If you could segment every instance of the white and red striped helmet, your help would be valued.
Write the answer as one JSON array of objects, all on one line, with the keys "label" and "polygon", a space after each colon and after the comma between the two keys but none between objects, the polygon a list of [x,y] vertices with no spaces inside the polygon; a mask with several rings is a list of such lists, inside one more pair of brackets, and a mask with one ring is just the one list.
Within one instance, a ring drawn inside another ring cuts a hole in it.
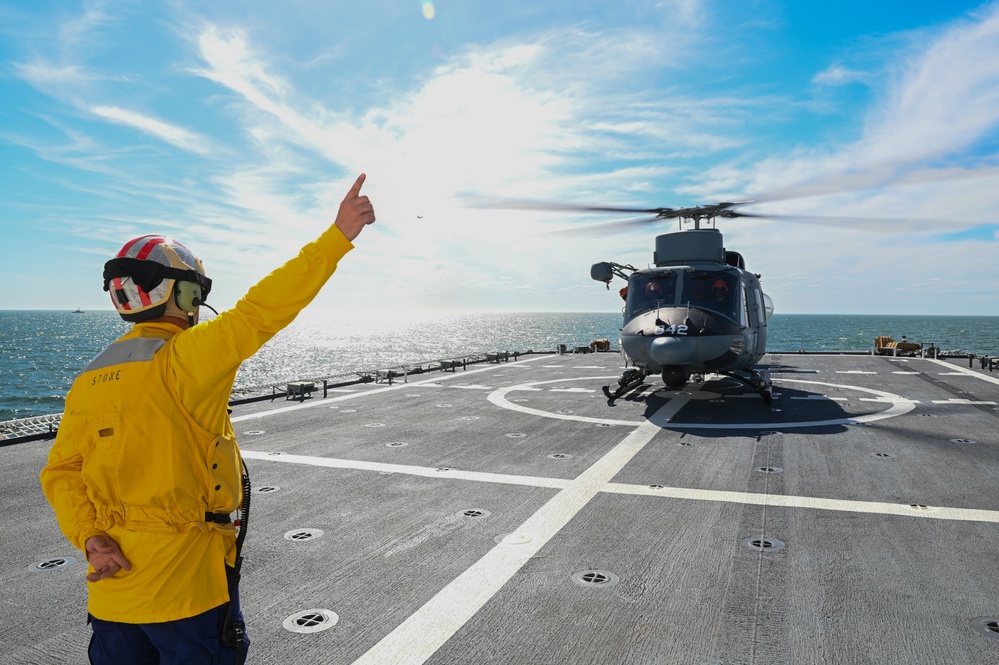
[{"label": "white and red striped helmet", "polygon": [[157,318],[163,314],[177,280],[196,282],[201,286],[203,302],[211,288],[211,280],[207,278],[202,263],[190,250],[175,240],[158,235],[147,235],[128,241],[114,257],[104,265],[104,290],[109,291],[113,305],[124,320],[133,322]]}]

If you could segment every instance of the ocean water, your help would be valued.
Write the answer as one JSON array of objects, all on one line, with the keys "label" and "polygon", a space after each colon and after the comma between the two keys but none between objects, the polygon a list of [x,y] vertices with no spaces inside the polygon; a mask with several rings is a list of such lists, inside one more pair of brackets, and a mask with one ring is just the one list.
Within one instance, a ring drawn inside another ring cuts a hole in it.
[{"label": "ocean water", "polygon": [[[501,313],[479,314],[404,313],[388,311],[358,314],[307,311],[291,326],[278,335],[239,369],[235,387],[240,393],[269,392],[271,386],[291,381],[319,379],[361,371],[497,351],[552,351],[561,343],[569,347],[588,345],[592,339],[609,338],[616,349],[621,313]],[[0,311],[0,421],[62,412],[65,395],[76,375],[94,355],[130,328],[112,311],[96,311],[79,314],[66,311]],[[812,315],[776,314],[769,323],[768,349],[774,352],[825,352],[870,350],[876,336],[885,334],[939,347],[944,351],[999,356],[999,317]]]}]

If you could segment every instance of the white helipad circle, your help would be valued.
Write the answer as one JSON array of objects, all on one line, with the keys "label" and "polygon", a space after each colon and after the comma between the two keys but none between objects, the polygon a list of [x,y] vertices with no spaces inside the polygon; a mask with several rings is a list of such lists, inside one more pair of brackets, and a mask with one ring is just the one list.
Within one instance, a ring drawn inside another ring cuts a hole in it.
[{"label": "white helipad circle", "polygon": [[567,381],[599,381],[616,380],[617,377],[580,377],[575,379],[560,379],[549,381],[531,382],[500,388],[489,394],[488,401],[500,407],[527,414],[550,418],[592,423],[631,426],[641,425],[641,421],[631,421],[589,417],[572,414],[560,414],[527,407],[514,403],[506,398],[507,393],[519,390],[528,390],[535,386],[550,384],[561,384]]},{"label": "white helipad circle", "polygon": [[[868,388],[823,382],[781,378],[780,383],[795,383],[830,387],[841,390],[854,390],[869,394],[890,405],[887,409],[876,413],[825,420],[790,422],[757,422],[720,424],[714,423],[668,423],[668,427],[680,429],[765,429],[770,430],[841,425],[865,425],[879,420],[903,415],[913,410],[915,405],[911,400],[889,392]],[[500,388],[487,395],[488,401],[502,408],[540,417],[610,425],[619,425],[637,427],[646,421],[598,418],[546,411],[516,404],[507,398],[508,393],[520,390],[537,390],[536,386],[551,384],[563,384],[569,381],[600,381],[615,380],[617,377],[590,377],[531,382]],[[678,391],[677,396],[683,395],[691,399],[701,391]],[[717,394],[705,392],[711,399],[718,398]]]}]

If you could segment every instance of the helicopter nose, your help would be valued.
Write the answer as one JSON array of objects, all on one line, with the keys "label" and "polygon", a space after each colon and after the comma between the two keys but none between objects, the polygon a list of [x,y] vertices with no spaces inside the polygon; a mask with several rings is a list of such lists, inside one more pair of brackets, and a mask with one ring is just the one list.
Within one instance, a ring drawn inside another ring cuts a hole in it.
[{"label": "helicopter nose", "polygon": [[681,337],[657,337],[652,341],[649,353],[652,358],[661,365],[685,365],[691,363],[695,354],[695,340]]}]

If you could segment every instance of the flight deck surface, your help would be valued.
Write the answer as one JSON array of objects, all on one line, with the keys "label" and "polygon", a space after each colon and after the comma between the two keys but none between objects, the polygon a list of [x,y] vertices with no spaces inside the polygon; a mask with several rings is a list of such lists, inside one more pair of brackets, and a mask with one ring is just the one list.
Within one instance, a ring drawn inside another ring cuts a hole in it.
[{"label": "flight deck surface", "polygon": [[[528,355],[520,359],[343,388],[299,401],[278,399],[234,407],[233,422],[254,484],[241,592],[252,644],[249,663],[480,664],[621,663],[765,664],[774,663],[999,663],[999,491],[999,376],[968,366],[968,361],[843,355],[770,354],[763,359],[775,379],[772,405],[737,381],[715,376],[676,392],[651,377],[646,386],[610,404],[599,388],[619,378],[623,362],[618,354]],[[5,514],[0,562],[3,588],[0,663],[84,663],[87,639],[83,556],[63,539],[37,482],[51,441],[8,446],[0,505]]]}]

